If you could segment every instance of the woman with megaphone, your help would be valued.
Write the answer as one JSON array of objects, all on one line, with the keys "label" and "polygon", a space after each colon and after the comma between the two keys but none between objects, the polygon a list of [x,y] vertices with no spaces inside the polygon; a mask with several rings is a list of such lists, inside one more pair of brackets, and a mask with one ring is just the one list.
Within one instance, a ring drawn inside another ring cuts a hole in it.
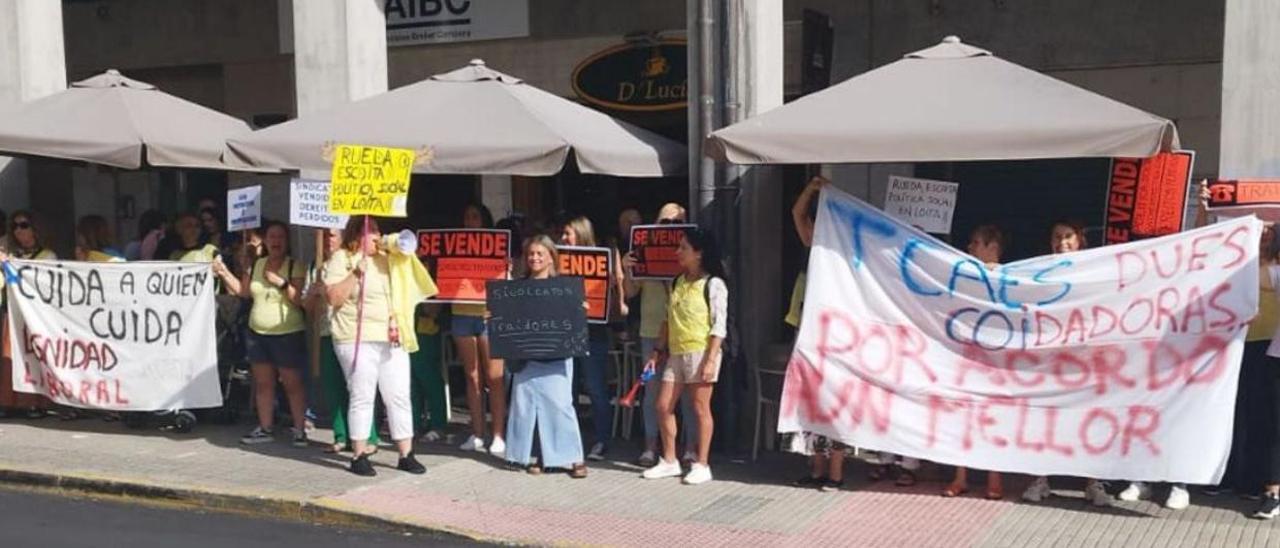
[{"label": "woman with megaphone", "polygon": [[397,469],[414,474],[425,474],[426,468],[413,457],[413,428],[410,391],[411,384],[409,354],[418,350],[416,337],[401,335],[401,326],[411,335],[414,310],[417,303],[437,293],[435,285],[419,260],[413,254],[413,235],[402,233],[383,240],[377,222],[369,217],[352,217],[344,232],[342,248],[335,252],[325,266],[325,281],[329,303],[332,307],[331,330],[335,352],[346,376],[350,394],[347,423],[354,454],[350,467],[353,473],[363,476],[376,476],[365,447],[370,431],[375,398],[380,390],[387,412],[391,434],[399,453]]}]

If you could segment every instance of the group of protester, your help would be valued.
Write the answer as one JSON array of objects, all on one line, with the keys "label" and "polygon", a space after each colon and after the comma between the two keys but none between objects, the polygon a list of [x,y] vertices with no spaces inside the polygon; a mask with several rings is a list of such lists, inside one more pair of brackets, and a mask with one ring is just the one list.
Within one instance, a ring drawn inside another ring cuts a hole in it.
[{"label": "group of protester", "polygon": [[[420,260],[385,243],[377,220],[354,216],[344,230],[327,230],[322,257],[313,265],[294,259],[287,224],[269,221],[237,238],[226,235],[215,203],[208,201],[193,214],[181,214],[170,220],[151,210],[139,217],[137,238],[119,251],[105,218],[86,215],[77,225],[76,259],[87,261],[165,260],[209,263],[226,297],[246,303],[245,357],[250,365],[257,425],[240,440],[247,446],[276,440],[277,386],[282,388],[291,424],[289,438],[294,446],[310,446],[307,393],[309,356],[306,333],[311,326],[320,334],[320,381],[332,414],[334,439],[326,450],[332,453],[351,452],[350,471],[363,476],[377,475],[368,457],[379,449],[380,439],[374,403],[381,400],[390,436],[399,454],[398,469],[418,475],[426,470],[414,455],[414,439],[426,443],[443,440],[447,414],[444,373],[440,366],[446,329],[464,373],[471,431],[461,449],[489,453],[538,475],[545,468],[563,470],[575,478],[587,477],[586,460],[604,460],[612,434],[613,404],[608,384],[610,350],[627,337],[626,316],[640,315],[640,336],[648,373],[644,408],[646,447],[640,458],[645,478],[683,477],[690,485],[712,480],[708,460],[712,430],[710,398],[717,377],[728,306],[727,284],[719,248],[710,232],[693,229],[676,254],[684,273],[670,283],[634,280],[634,257],[622,255],[617,240],[611,242],[615,268],[610,272],[609,291],[615,292],[608,325],[590,326],[588,355],[556,360],[506,362],[490,355],[485,305],[423,303],[436,289]],[[581,215],[542,229],[527,230],[520,218],[505,219],[495,226],[512,230],[514,242],[508,278],[546,279],[558,275],[558,245],[595,246],[598,241],[590,219]],[[4,258],[58,260],[44,244],[32,213],[14,212]],[[12,392],[8,382],[0,382],[3,411],[37,418],[46,415],[47,399]],[[575,404],[575,385],[582,385],[590,399],[591,449],[586,451]],[[468,205],[458,219],[462,229],[495,228],[492,216],[483,205]],[[675,406],[684,396],[687,433],[683,466],[677,458]],[[657,222],[684,222],[685,210],[669,203],[660,210]],[[641,220],[635,209],[623,212],[624,232]],[[75,410],[59,410],[58,415],[73,417]],[[639,299],[633,314],[627,299]]]},{"label": "group of protester", "polygon": [[[117,251],[106,219],[90,215],[76,225],[75,259],[84,261],[167,260],[208,262],[229,295],[248,301],[246,358],[251,365],[258,425],[240,440],[247,445],[275,440],[277,385],[284,388],[294,446],[308,446],[307,332],[309,321],[320,334],[320,378],[333,421],[333,439],[326,451],[351,454],[350,471],[363,477],[377,474],[368,458],[381,444],[374,403],[381,400],[402,471],[417,474],[426,472],[414,455],[414,442],[441,442],[447,417],[444,373],[440,366],[447,331],[464,373],[471,430],[461,449],[488,453],[536,474],[555,468],[579,479],[587,476],[586,460],[604,460],[611,437],[613,405],[607,385],[610,349],[629,338],[627,324],[633,326],[645,364],[643,407],[644,447],[637,460],[646,479],[680,477],[689,485],[712,480],[708,456],[714,427],[710,399],[721,368],[729,298],[723,259],[712,233],[692,228],[676,254],[683,273],[670,282],[635,279],[635,257],[621,253],[619,243],[599,241],[588,217],[569,218],[551,227],[529,228],[516,216],[496,223],[484,205],[468,205],[459,217],[460,228],[507,228],[521,245],[512,250],[508,278],[543,279],[558,276],[558,246],[609,244],[616,256],[608,290],[616,292],[608,325],[590,326],[588,355],[575,358],[505,362],[490,355],[485,305],[422,303],[436,288],[420,261],[385,244],[378,221],[355,216],[344,230],[327,230],[322,257],[313,266],[293,259],[287,225],[273,221],[236,239],[225,234],[214,203],[169,221],[155,211],[141,215],[137,239]],[[1230,491],[1260,501],[1256,517],[1269,519],[1280,515],[1280,343],[1276,287],[1280,286],[1280,246],[1270,225],[1262,237],[1259,316],[1250,324],[1242,369],[1230,461],[1222,484],[1201,490],[1207,497]],[[810,471],[794,483],[830,491],[845,487],[844,464],[852,447],[820,435],[805,433],[792,439],[792,449],[811,456]],[[53,260],[58,258],[44,243],[36,217],[27,210],[9,216],[1,258]],[[987,223],[972,230],[966,250],[993,270],[1001,263],[1008,241],[999,226]],[[903,487],[916,484],[919,459],[880,452],[867,474],[872,481],[888,479]],[[812,246],[817,198],[827,180],[815,177],[803,190],[792,210],[796,232],[804,246]],[[1050,224],[1046,249],[1053,254],[1082,250],[1089,245],[1082,224],[1064,219]],[[9,382],[0,382],[0,412],[38,418],[49,412],[43,397],[13,393]],[[575,402],[578,385],[588,394],[592,444],[587,451]],[[969,470],[959,466],[940,494],[954,498],[969,492]],[[1085,499],[1097,506],[1112,502],[1102,479],[1086,479]],[[786,323],[799,327],[805,280],[803,272],[797,280]],[[1171,485],[1165,506],[1178,510],[1190,505],[1187,485]],[[1021,495],[1035,503],[1051,495],[1049,478],[1039,477]],[[988,471],[983,496],[992,500],[1005,498],[1001,473]],[[685,223],[685,208],[667,203],[651,222]],[[1150,497],[1151,486],[1131,481],[1117,496],[1123,501]],[[644,221],[638,211],[626,209],[619,218],[619,234]],[[9,338],[4,336],[4,379],[8,378]]]},{"label": "group of protester", "polygon": [[[1277,289],[1280,285],[1280,246],[1272,224],[1263,229],[1259,253],[1260,287],[1257,317],[1249,324],[1235,408],[1233,441],[1226,472],[1219,485],[1206,486],[1200,491],[1209,497],[1233,492],[1260,505],[1253,515],[1259,519],[1273,519],[1280,515],[1280,313]],[[844,465],[849,446],[813,433],[801,433],[792,439],[791,450],[810,456],[810,470],[794,484],[833,492],[845,486]],[[967,242],[967,252],[990,268],[995,269],[1001,263],[1008,239],[996,224],[984,224],[973,229]],[[828,180],[816,176],[802,191],[793,208],[793,223],[802,244],[812,246],[818,195]],[[920,460],[881,452],[876,455],[868,474],[868,480],[894,479],[899,486],[914,486]],[[1088,242],[1083,224],[1069,219],[1050,222],[1046,249],[1053,255],[1086,249]],[[1101,478],[1085,478],[1084,499],[1096,506],[1109,506],[1113,500]],[[953,479],[941,491],[943,497],[957,497],[969,492],[968,469],[956,466]],[[1164,506],[1175,510],[1188,508],[1191,499],[1187,484],[1171,484]],[[1048,477],[1036,477],[1021,495],[1024,501],[1039,502],[1052,495]],[[1130,482],[1115,496],[1123,501],[1135,501],[1151,497],[1153,489],[1146,482]],[[798,279],[786,322],[799,328],[805,281],[803,272]],[[987,471],[984,498],[998,500],[1005,498],[1003,480],[999,471]],[[1197,226],[1207,224],[1208,190],[1201,185]]]}]

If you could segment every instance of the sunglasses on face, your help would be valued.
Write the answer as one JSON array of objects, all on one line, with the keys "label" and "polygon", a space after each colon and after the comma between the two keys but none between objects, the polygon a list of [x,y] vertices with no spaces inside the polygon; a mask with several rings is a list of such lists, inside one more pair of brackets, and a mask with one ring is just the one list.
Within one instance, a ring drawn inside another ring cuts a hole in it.
[{"label": "sunglasses on face", "polygon": [[32,226],[30,222],[26,221],[18,221],[14,222],[14,229],[30,229]]}]

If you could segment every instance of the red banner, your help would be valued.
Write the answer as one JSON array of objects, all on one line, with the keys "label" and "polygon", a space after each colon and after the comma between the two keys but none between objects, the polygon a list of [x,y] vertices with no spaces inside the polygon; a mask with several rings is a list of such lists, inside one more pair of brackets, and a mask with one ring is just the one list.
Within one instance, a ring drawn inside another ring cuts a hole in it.
[{"label": "red banner", "polygon": [[440,292],[433,300],[446,302],[485,303],[485,281],[490,280],[501,280],[507,278],[511,231],[484,229],[431,229],[418,231],[418,254],[435,280]]},{"label": "red banner", "polygon": [[1113,158],[1108,191],[1105,237],[1107,244],[1121,243],[1181,232],[1186,209],[1186,200],[1194,158],[1194,151],[1175,151],[1143,159],[1129,158]]}]

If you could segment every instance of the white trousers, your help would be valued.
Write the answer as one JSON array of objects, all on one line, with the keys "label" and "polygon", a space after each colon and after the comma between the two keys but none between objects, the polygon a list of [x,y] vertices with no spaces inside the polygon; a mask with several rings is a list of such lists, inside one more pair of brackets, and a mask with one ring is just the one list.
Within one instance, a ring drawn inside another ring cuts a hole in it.
[{"label": "white trousers", "polygon": [[[392,441],[402,441],[413,437],[412,412],[410,395],[411,377],[409,355],[402,347],[394,347],[388,342],[361,342],[359,356],[355,356],[356,345],[352,343],[334,343],[334,349],[347,381],[349,393],[348,416],[349,440],[368,440],[372,423],[376,395],[380,391],[387,411]],[[358,359],[358,363],[353,363],[353,359]]]}]

